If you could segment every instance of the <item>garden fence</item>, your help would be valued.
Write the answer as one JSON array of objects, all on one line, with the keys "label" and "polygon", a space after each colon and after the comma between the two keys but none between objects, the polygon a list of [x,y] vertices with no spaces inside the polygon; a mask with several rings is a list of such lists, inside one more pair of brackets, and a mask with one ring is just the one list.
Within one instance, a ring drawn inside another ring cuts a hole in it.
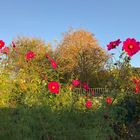
[{"label": "garden fence", "polygon": [[82,88],[74,88],[72,91],[80,94],[85,93],[90,93],[94,92],[94,95],[97,96],[98,96],[107,92],[109,90],[106,88],[89,88],[89,90],[86,90]]}]

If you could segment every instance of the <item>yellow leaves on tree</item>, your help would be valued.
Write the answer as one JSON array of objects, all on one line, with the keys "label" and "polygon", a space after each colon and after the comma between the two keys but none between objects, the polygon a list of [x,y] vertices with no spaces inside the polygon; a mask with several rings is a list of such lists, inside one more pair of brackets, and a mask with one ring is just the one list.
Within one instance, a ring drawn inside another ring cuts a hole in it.
[{"label": "yellow leaves on tree", "polygon": [[55,54],[57,62],[59,65],[59,69],[63,74],[70,75],[73,73],[75,75],[79,75],[80,79],[83,80],[87,80],[89,75],[93,72],[98,70],[101,68],[102,68],[108,57],[104,49],[99,46],[97,40],[94,38],[93,34],[87,31],[83,30],[79,30],[75,31],[71,31],[66,33],[61,43],[60,43],[58,48],[56,49]]}]

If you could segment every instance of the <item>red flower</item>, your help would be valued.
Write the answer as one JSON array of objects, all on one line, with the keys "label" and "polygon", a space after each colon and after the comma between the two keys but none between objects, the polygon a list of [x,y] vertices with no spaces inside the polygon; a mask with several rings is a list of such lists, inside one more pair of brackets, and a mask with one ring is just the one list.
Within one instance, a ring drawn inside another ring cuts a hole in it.
[{"label": "red flower", "polygon": [[51,58],[46,52],[46,59],[47,57],[50,61]]},{"label": "red flower", "polygon": [[18,50],[18,49],[14,42],[12,40],[12,46],[17,52]]},{"label": "red flower", "polygon": [[110,50],[116,48],[117,45],[118,47],[121,42],[119,38],[118,40],[110,42],[107,46],[108,50]]},{"label": "red flower", "polygon": [[94,97],[95,92],[93,91],[91,91],[91,93]]},{"label": "red flower", "polygon": [[46,57],[51,63],[52,68],[55,69],[57,68],[57,63],[47,54],[46,53]]},{"label": "red flower", "polygon": [[30,51],[28,51],[25,56],[25,57],[27,61],[35,57],[35,56],[34,52]]},{"label": "red flower", "polygon": [[53,59],[50,60],[52,68],[55,69],[57,68],[57,64],[56,63]]},{"label": "red flower", "polygon": [[4,43],[1,39],[0,42],[0,48],[1,50],[3,46],[4,48],[5,44],[5,41]]},{"label": "red flower", "polygon": [[136,85],[135,90],[137,94],[140,90],[139,85]]},{"label": "red flower", "polygon": [[133,81],[136,85],[137,84],[139,83],[139,80],[136,78],[134,78]]},{"label": "red flower", "polygon": [[87,108],[91,108],[92,106],[92,102],[89,100],[85,102],[87,103],[85,104]]},{"label": "red flower", "polygon": [[48,85],[48,89],[53,93],[58,94],[60,86],[59,86],[58,82],[54,82],[56,81],[52,82],[49,82]]},{"label": "red flower", "polygon": [[80,85],[80,81],[78,80],[73,80],[72,83],[75,87],[79,85]]},{"label": "red flower", "polygon": [[109,97],[106,98],[106,103],[109,104],[111,104],[112,103],[112,99]]},{"label": "red flower", "polygon": [[1,53],[8,54],[10,50],[8,47],[5,47],[2,51],[1,49]]},{"label": "red flower", "polygon": [[12,47],[15,48],[16,48],[16,46],[14,42],[12,40]]},{"label": "red flower", "polygon": [[82,86],[85,90],[89,90],[89,87],[87,83],[85,81],[82,85]]},{"label": "red flower", "polygon": [[137,53],[140,49],[140,42],[137,42],[134,38],[130,39],[132,38],[127,38],[129,39],[125,39],[127,40],[123,42],[123,51],[124,49],[126,53],[127,51],[127,53],[130,57]]}]

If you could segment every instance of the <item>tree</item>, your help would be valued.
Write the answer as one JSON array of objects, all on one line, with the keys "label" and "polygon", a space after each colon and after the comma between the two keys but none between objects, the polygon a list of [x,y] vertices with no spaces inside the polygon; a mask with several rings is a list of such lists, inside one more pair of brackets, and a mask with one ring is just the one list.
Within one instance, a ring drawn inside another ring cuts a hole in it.
[{"label": "tree", "polygon": [[[38,74],[42,74],[44,70],[45,71],[46,71],[44,65],[46,65],[46,67],[49,67],[49,65],[46,61],[46,56],[45,58],[46,53],[52,54],[52,52],[51,45],[46,45],[46,44],[43,40],[35,38],[21,37],[17,37],[14,41],[14,47],[9,47],[11,51],[10,52],[8,55],[8,68],[9,68],[13,71],[11,72],[17,74],[20,70],[24,70],[28,72],[32,70],[37,72]],[[35,60],[34,58],[31,62],[29,61],[27,64],[26,55],[29,51],[32,51],[35,55]],[[35,63],[31,63],[33,60],[34,62]]]},{"label": "tree", "polygon": [[72,77],[74,74],[74,77],[80,78],[81,81],[85,81],[89,80],[92,74],[104,68],[104,65],[108,58],[108,56],[104,49],[99,46],[98,43],[93,34],[87,31],[80,29],[81,30],[72,31],[68,31],[68,32],[64,34],[64,37],[60,43],[58,47],[55,51],[55,54],[56,60],[59,65],[59,69],[66,77],[64,78],[68,79]]}]

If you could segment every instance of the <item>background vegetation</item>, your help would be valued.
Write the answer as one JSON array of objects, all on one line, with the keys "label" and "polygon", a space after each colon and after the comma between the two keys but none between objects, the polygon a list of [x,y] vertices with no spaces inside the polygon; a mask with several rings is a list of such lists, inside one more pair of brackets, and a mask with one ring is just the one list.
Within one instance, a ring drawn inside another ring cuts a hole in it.
[{"label": "background vegetation", "polygon": [[[97,41],[91,33],[84,30],[78,30],[67,32],[64,37],[55,50],[52,49],[52,46],[39,39],[33,38],[19,37],[14,40],[15,46],[11,45],[9,47],[10,51],[6,54],[1,53],[0,68],[0,139],[3,140],[74,140],[78,139],[83,140],[140,140],[140,94],[135,91],[135,84],[132,79],[136,78],[139,79],[139,69],[132,68],[130,64],[130,58],[124,54],[116,62],[112,60],[114,56],[109,54],[99,46]],[[105,87],[108,89],[105,94],[99,96],[95,96],[86,91],[82,94],[78,94],[72,90],[74,87],[71,82],[77,78],[81,83],[86,82],[91,87]],[[60,90],[58,94],[51,93],[48,87],[48,82],[55,81],[60,84]],[[28,61],[27,61],[25,56],[29,51],[33,51],[35,53],[35,57]],[[53,68],[48,58],[48,56],[57,62],[57,68]],[[106,97],[110,97],[112,100],[111,104],[106,103]],[[86,101],[91,101],[92,105],[89,109],[86,105]]]}]

